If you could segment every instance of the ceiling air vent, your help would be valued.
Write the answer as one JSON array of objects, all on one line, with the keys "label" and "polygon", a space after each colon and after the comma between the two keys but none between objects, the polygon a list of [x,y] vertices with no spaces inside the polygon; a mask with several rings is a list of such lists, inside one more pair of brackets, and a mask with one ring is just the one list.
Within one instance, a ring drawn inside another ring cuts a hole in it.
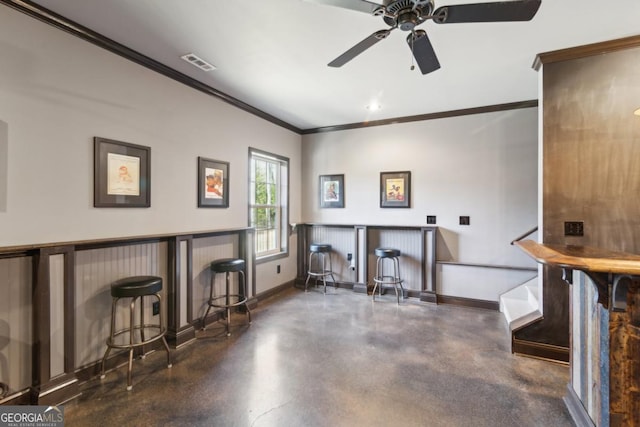
[{"label": "ceiling air vent", "polygon": [[181,58],[195,66],[205,71],[215,70],[216,68],[215,66],[202,59],[193,53],[182,55]]}]

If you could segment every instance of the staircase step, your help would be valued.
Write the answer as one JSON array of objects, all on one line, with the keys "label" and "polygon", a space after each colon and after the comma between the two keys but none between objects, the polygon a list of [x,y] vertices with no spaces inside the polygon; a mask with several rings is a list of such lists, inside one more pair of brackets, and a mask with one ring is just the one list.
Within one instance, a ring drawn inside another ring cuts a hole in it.
[{"label": "staircase step", "polygon": [[538,280],[535,276],[533,279],[505,293],[500,296],[500,310],[504,315],[511,331],[521,327],[541,317],[539,309],[538,294]]}]

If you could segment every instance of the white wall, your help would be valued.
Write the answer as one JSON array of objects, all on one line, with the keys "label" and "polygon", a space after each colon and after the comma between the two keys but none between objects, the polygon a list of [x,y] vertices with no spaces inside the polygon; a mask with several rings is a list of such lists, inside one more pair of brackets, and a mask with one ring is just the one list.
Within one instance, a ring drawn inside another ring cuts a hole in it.
[{"label": "white wall", "polygon": [[[0,134],[0,155],[9,155],[6,179],[0,159],[0,188],[7,187],[6,204],[0,190],[0,246],[229,228],[247,226],[247,187],[248,147],[252,146],[288,157],[291,161],[291,221],[300,223],[300,136],[165,77],[6,7],[0,6],[0,123],[6,124],[6,142]],[[93,139],[94,135],[151,147],[151,207],[135,209],[93,208]],[[202,156],[230,162],[230,209],[197,209],[196,190],[197,156]],[[291,250],[295,260],[295,245]]]},{"label": "white wall", "polygon": [[[513,110],[310,135],[303,136],[303,187],[308,190],[302,196],[304,220],[310,222],[397,225],[426,225],[426,215],[436,215],[439,229],[438,260],[532,267],[536,264],[509,243],[512,239],[537,225],[537,108]],[[468,279],[468,269],[448,267],[438,292],[447,295],[496,300],[499,293],[517,284],[522,274],[514,275],[512,283],[504,283],[504,271],[474,270],[475,284]],[[379,204],[379,174],[383,171],[412,171],[411,209],[380,209]],[[318,177],[322,174],[345,174],[345,209],[320,209],[318,205]],[[460,215],[470,215],[471,226],[458,226]]]},{"label": "white wall", "polygon": [[[437,216],[440,229],[439,260],[531,266],[531,261],[507,243],[536,224],[536,109],[524,109],[304,136],[300,136],[185,86],[6,7],[0,7],[0,117],[4,135],[0,163],[0,188],[6,188],[6,195],[0,203],[0,246],[238,227],[247,225],[247,147],[252,146],[291,158],[291,222],[423,225],[427,214]],[[141,209],[93,208],[93,136],[130,142],[151,147],[151,208]],[[230,209],[197,209],[196,204],[196,160],[198,155],[231,162]],[[379,171],[408,170],[412,172],[412,209],[379,209]],[[318,209],[318,175],[345,173],[346,209]],[[291,258],[257,266],[266,288],[295,278],[295,241],[291,241]],[[454,295],[463,293],[450,271],[438,292]],[[457,226],[459,215],[471,215],[471,226]],[[490,282],[485,297],[492,300],[495,290]],[[274,273],[277,263],[282,264],[282,274]]]}]

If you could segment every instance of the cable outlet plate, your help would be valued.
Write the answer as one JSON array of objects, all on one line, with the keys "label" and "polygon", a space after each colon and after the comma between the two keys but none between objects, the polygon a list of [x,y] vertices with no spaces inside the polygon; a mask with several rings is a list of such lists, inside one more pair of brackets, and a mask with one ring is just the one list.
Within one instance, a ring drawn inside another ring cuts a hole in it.
[{"label": "cable outlet plate", "polygon": [[584,236],[584,223],[581,221],[568,221],[564,223],[564,236]]}]

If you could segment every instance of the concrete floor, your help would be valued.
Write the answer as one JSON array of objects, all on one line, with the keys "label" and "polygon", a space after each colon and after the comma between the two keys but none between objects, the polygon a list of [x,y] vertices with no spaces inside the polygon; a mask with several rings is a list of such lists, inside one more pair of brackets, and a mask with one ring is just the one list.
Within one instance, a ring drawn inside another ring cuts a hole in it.
[{"label": "concrete floor", "polygon": [[224,337],[222,323],[212,324],[195,342],[173,352],[174,366],[167,370],[164,352],[157,352],[134,362],[133,391],[126,392],[126,367],[108,373],[105,380],[94,380],[82,385],[83,396],[65,406],[65,426],[161,425],[166,426],[552,426],[573,426],[562,399],[570,376],[567,366],[512,355],[509,350],[509,337],[502,315],[498,312],[447,305],[437,306],[410,300],[397,307],[394,295],[387,294],[373,304],[370,298],[347,290],[330,288],[326,296],[314,289],[307,293],[293,288],[262,302],[253,313],[253,325],[244,327],[246,316],[234,313],[231,338]]}]

